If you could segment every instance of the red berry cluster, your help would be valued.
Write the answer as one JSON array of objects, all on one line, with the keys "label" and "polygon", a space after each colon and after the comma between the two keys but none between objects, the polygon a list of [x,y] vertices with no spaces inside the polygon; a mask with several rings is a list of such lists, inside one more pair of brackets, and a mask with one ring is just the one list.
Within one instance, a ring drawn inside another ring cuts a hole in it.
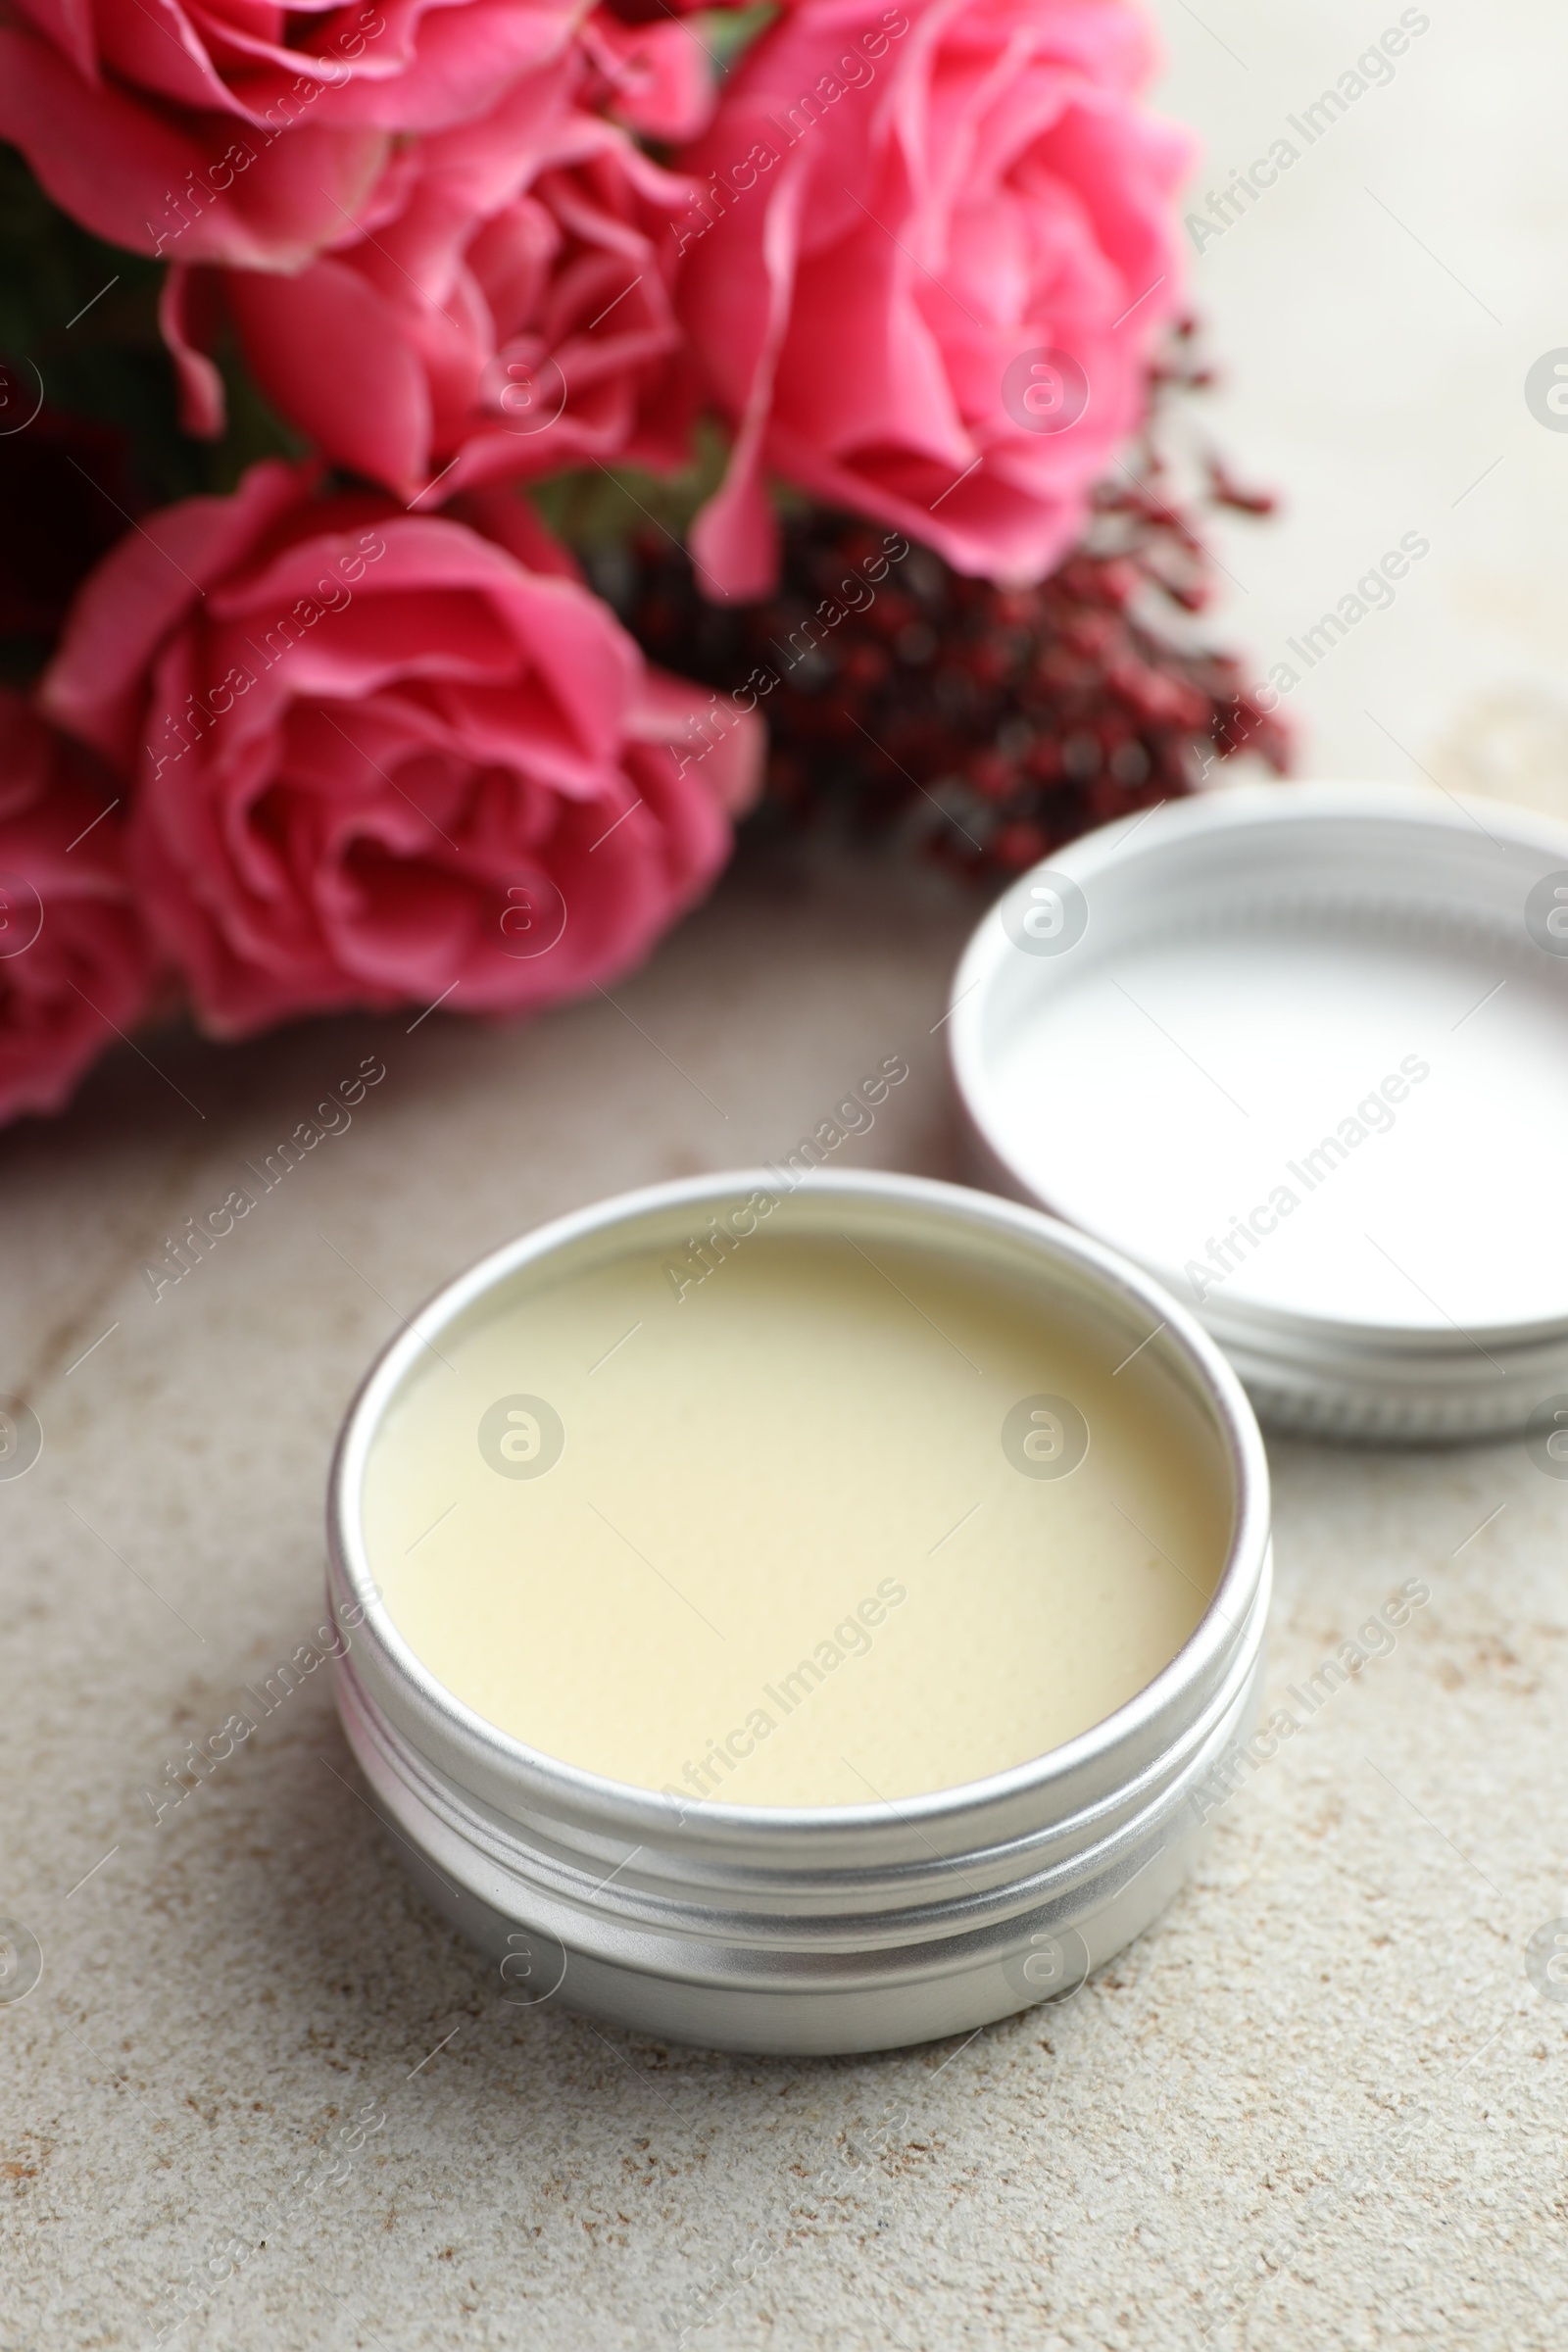
[{"label": "red berry cluster", "polygon": [[1245,748],[1284,773],[1290,753],[1286,729],[1250,697],[1236,658],[1195,642],[1190,620],[1208,601],[1212,573],[1194,517],[1206,505],[1264,514],[1273,501],[1239,489],[1213,459],[1198,499],[1179,501],[1158,444],[1169,394],[1208,380],[1189,356],[1190,326],[1154,374],[1150,427],[1122,469],[1098,492],[1087,536],[1054,575],[1036,588],[1008,589],[958,575],[923,547],[886,562],[899,537],[840,514],[807,512],[786,521],[782,587],[766,604],[719,610],[703,601],[685,554],[650,535],[633,542],[631,567],[601,583],[650,656],[717,689],[759,699],[771,735],[766,814],[803,820],[834,812],[864,828],[906,823],[942,861],[981,879],[1004,879],[1090,827],[1198,788],[1216,762]]}]

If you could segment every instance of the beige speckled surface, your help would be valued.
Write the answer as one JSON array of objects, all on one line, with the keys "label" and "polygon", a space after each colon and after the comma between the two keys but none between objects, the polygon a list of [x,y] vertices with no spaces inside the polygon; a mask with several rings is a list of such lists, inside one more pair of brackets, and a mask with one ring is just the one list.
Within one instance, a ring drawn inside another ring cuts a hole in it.
[{"label": "beige speckled surface", "polygon": [[[208,1785],[155,1828],[143,1793],[318,1622],[321,1485],[336,1419],[369,1354],[439,1279],[530,1221],[630,1183],[772,1153],[818,1120],[868,1057],[905,1050],[915,1065],[858,1160],[952,1172],[936,1021],[965,910],[848,876],[834,891],[739,880],[617,995],[519,1031],[345,1022],[224,1053],[169,1036],[108,1064],[67,1120],[0,1138],[0,1389],[30,1395],[47,1430],[43,1460],[0,1494],[0,1908],[38,1936],[42,1982],[0,2015],[0,2352],[153,2345],[183,2309],[172,2283],[204,2272],[211,2296],[172,2340],[247,2352],[841,2348],[1476,2347],[1516,2352],[1559,2342],[1568,2287],[1563,2123],[1568,2012],[1528,1978],[1527,1938],[1568,1908],[1568,1495],[1514,1446],[1423,1457],[1275,1447],[1279,1579],[1270,1683],[1298,1682],[1411,1574],[1433,1591],[1404,1633],[1223,1811],[1203,1873],[1158,1928],[1073,2000],[954,2043],[872,2061],[753,2063],[651,2045],[546,2009],[521,2012],[413,1892],[352,1782],[325,1690],[308,1682]],[[1195,274],[1232,376],[1223,428],[1235,456],[1293,494],[1279,532],[1234,534],[1231,629],[1268,660],[1406,526],[1434,537],[1422,580],[1323,665],[1298,698],[1319,773],[1407,775],[1401,744],[1441,775],[1564,806],[1562,481],[1568,447],[1524,411],[1524,369],[1568,334],[1563,270],[1562,22],[1543,5],[1437,7],[1418,50]],[[1200,123],[1219,168],[1335,76],[1398,11],[1166,0],[1174,106]],[[136,1267],[372,1050],[387,1079],[193,1276],[153,1305]]]},{"label": "beige speckled surface", "polygon": [[[1563,223],[1568,215],[1568,153],[1560,134],[1560,97],[1568,68],[1568,19],[1552,0],[1315,0],[1311,8],[1247,0],[1155,0],[1171,60],[1160,97],[1200,137],[1203,151],[1186,202],[1190,296],[1207,322],[1224,382],[1204,420],[1245,475],[1282,489],[1286,511],[1265,532],[1238,519],[1223,528],[1224,620],[1262,681],[1279,662],[1298,672],[1283,705],[1299,728],[1308,771],[1341,778],[1419,779],[1568,808],[1568,577],[1559,556],[1568,493],[1568,431],[1547,429],[1526,407],[1526,375],[1544,355],[1568,350]],[[1385,610],[1370,610],[1310,665],[1291,647],[1409,531],[1429,543]],[[1272,182],[1216,214],[1209,202],[1282,140],[1297,151]],[[1404,49],[1357,77],[1356,65],[1389,29]],[[1346,75],[1369,85],[1345,101]]]},{"label": "beige speckled surface", "polygon": [[[1524,1940],[1568,1903],[1562,1849],[1566,1487],[1540,1476],[1518,1446],[1406,1459],[1280,1447],[1275,1683],[1308,1673],[1408,1574],[1429,1580],[1432,1603],[1223,1813],[1204,1872],[1159,1928],[1074,2000],[954,2043],[873,2061],[754,2063],[662,2047],[504,1999],[497,1979],[424,1907],[357,1792],[324,1689],[307,1683],[207,1785],[154,1828],[143,1792],[318,1621],[320,1491],[335,1420],[368,1354],[447,1271],[534,1218],[624,1183],[773,1152],[817,1119],[866,1057],[901,1050],[915,1067],[859,1154],[937,1173],[952,1163],[936,1018],[963,909],[852,878],[825,892],[735,880],[637,982],[527,1031],[345,1023],[228,1054],[166,1037],[151,1051],[205,1119],[127,1054],[62,1125],[13,1135],[0,1150],[7,1257],[4,1384],[33,1396],[47,1434],[37,1468],[1,1491],[4,1605],[4,1910],[33,1928],[46,1963],[35,1991],[4,2008],[0,2347],[150,2346],[180,2311],[170,2284],[207,2265],[212,2298],[173,2341],[233,2347],[665,2346],[986,2345],[1545,2344],[1567,2289],[1560,2124],[1568,2012],[1527,1981]],[[208,1204],[368,1050],[388,1068],[354,1119],[155,1307],[136,1265],[171,1223]]]}]

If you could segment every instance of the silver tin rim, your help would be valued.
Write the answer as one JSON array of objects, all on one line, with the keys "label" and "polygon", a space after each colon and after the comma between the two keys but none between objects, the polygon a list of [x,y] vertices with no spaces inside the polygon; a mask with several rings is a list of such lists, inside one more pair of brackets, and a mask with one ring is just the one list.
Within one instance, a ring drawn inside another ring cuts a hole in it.
[{"label": "silver tin rim", "polygon": [[[373,1795],[444,1909],[494,1953],[514,1927],[564,1952],[565,2002],[670,2036],[749,2050],[846,2050],[895,2046],[1007,2014],[1038,1995],[1017,1970],[1033,1936],[1072,1933],[1095,1965],[1144,1926],[1179,1884],[1200,1824],[1192,1796],[1255,1709],[1270,1583],[1268,1472],[1257,1427],[1236,1375],[1188,1310],[1109,1250],[1025,1205],[930,1180],[888,1174],[816,1172],[791,1190],[773,1170],[752,1169],[656,1186],[576,1211],[506,1245],[440,1291],[377,1358],[349,1410],[334,1456],[328,1494],[329,1598],[364,1619],[337,1669],[340,1715]],[[781,1198],[793,1229],[855,1230],[1030,1267],[1100,1307],[1201,1406],[1219,1438],[1234,1512],[1231,1546],[1213,1597],[1186,1645],[1144,1690],[1099,1725],[1035,1762],[951,1791],[885,1804],[797,1810],[708,1802],[687,1806],[562,1762],[491,1727],[435,1682],[405,1643],[376,1594],[358,1505],[368,1451],[381,1416],[430,1343],[478,1314],[501,1288],[552,1263],[583,1262],[685,1235],[693,1220],[760,1190]]]},{"label": "silver tin rim", "polygon": [[[949,1006],[949,1055],[971,1165],[980,1181],[1060,1215],[1048,1187],[1012,1156],[999,1125],[986,1058],[996,987],[1013,953],[1005,926],[1008,913],[1027,904],[1031,883],[1044,869],[1066,876],[1085,890],[1171,851],[1206,841],[1222,860],[1267,829],[1327,821],[1346,827],[1346,844],[1397,827],[1463,844],[1479,828],[1498,859],[1488,885],[1512,866],[1521,880],[1543,861],[1568,869],[1568,826],[1531,811],[1488,802],[1477,807],[1427,786],[1291,783],[1230,787],[1119,820],[1080,838],[1020,878],[977,925],[956,972]],[[1544,1394],[1568,1386],[1568,1323],[1558,1317],[1447,1330],[1322,1317],[1221,1295],[1194,1311],[1239,1372],[1254,1405],[1272,1425],[1338,1438],[1440,1443],[1517,1433]],[[1125,1252],[1130,1243],[1075,1218],[1075,1227]],[[1364,889],[1348,859],[1342,905]],[[1155,1281],[1169,1275],[1150,1260]]]}]

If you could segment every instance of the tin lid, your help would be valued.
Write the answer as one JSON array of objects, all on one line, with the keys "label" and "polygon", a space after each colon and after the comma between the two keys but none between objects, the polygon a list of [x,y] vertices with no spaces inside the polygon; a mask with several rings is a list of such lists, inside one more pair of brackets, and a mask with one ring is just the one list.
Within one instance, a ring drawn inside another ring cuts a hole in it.
[{"label": "tin lid", "polygon": [[1089,835],[1021,878],[978,927],[954,982],[950,1035],[956,1082],[987,1173],[1005,1190],[1038,1201],[1145,1265],[1208,1326],[1272,1419],[1358,1435],[1457,1436],[1523,1428],[1568,1377],[1568,828],[1532,813],[1415,787],[1289,785],[1239,788],[1157,808]]}]

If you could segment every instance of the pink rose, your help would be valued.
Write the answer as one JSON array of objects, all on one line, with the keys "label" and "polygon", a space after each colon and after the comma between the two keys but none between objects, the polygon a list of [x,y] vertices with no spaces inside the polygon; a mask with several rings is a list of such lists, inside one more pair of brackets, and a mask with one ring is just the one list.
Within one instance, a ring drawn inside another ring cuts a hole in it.
[{"label": "pink rose", "polygon": [[[671,299],[677,249],[673,223],[690,210],[693,188],[651,162],[618,127],[571,103],[587,70],[579,56],[520,83],[485,121],[425,138],[397,158],[368,214],[365,226],[298,274],[227,271],[221,289],[249,365],[272,405],[339,464],[412,500],[440,478],[442,501],[469,483],[618,460],[668,469],[684,458],[697,395],[690,371],[671,365],[683,342]],[[211,431],[221,425],[221,380],[199,347],[216,333],[211,282],[175,268],[166,284],[163,323],[182,371],[186,426]]]},{"label": "pink rose", "polygon": [[576,0],[345,0],[343,5],[258,8],[249,0],[15,0],[0,30],[0,135],[20,146],[51,197],[99,235],[140,251],[266,269],[295,269],[354,216],[389,155],[389,133],[457,124],[491,107],[502,90],[564,50],[580,11]]},{"label": "pink rose", "polygon": [[79,747],[57,738],[21,697],[0,688],[0,1123],[25,1113],[61,1109],[88,1065],[149,1008],[154,960],[124,879],[115,785]]},{"label": "pink rose", "polygon": [[680,161],[709,190],[686,234],[680,310],[736,437],[727,479],[695,527],[692,547],[710,587],[742,598],[765,594],[776,576],[775,530],[762,480],[769,469],[826,502],[889,522],[939,550],[958,570],[1023,584],[1048,574],[1083,528],[1087,493],[1140,415],[1149,338],[1172,308],[1178,273],[1170,198],[1188,152],[1183,138],[1135,103],[1151,60],[1144,20],[1120,0],[808,0],[778,20],[735,72],[707,137]]},{"label": "pink rose", "polygon": [[699,724],[700,690],[647,668],[637,648],[517,501],[498,493],[475,512],[492,536],[452,518],[412,515],[373,492],[319,499],[314,469],[270,461],[253,467],[231,498],[198,498],[165,511],[119,544],[80,593],[42,693],[47,708],[134,781],[129,858],[156,936],[187,979],[199,1016],[213,1034],[239,1036],[307,1010],[410,1004],[500,1012],[545,1004],[625,970],[710,883],[729,852],[729,820],[754,791],[761,747],[756,718]]},{"label": "pink rose", "polygon": [[607,112],[643,136],[668,142],[682,142],[696,137],[705,129],[712,114],[716,92],[711,57],[692,28],[669,18],[630,25],[610,8],[601,6],[588,17],[580,31],[581,48],[594,69],[594,79],[584,96],[587,104]]}]

